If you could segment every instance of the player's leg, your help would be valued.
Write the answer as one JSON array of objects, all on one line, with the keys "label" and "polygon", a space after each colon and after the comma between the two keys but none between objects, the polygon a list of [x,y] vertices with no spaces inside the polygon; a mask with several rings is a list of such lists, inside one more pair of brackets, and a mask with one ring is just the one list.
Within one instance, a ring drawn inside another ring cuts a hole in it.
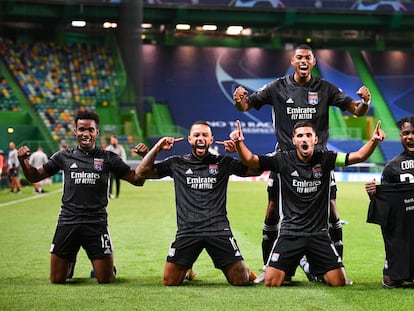
[{"label": "player's leg", "polygon": [[336,196],[337,188],[334,173],[332,170],[331,175],[330,201],[330,206],[329,229],[329,233],[332,240],[341,258],[343,258],[343,243],[342,239],[343,235],[342,228],[342,224],[340,220],[339,213],[337,207],[336,200]]},{"label": "player's leg", "polygon": [[96,280],[97,279],[98,283],[111,283],[115,281],[116,275],[113,258],[113,254],[109,254],[99,259],[96,259],[92,260],[93,269]]},{"label": "player's leg", "polygon": [[50,265],[50,282],[53,283],[59,284],[60,283],[64,283],[70,276],[74,262],[69,259],[63,258],[53,253],[51,254]]},{"label": "player's leg", "polygon": [[274,244],[278,236],[278,232],[279,228],[278,224],[279,222],[279,212],[277,203],[278,201],[278,180],[274,178],[276,177],[272,171],[269,177],[267,190],[268,194],[268,203],[264,222],[262,232],[262,251],[263,267],[261,273],[254,282],[259,283],[264,282],[266,265],[271,251]]},{"label": "player's leg", "polygon": [[79,250],[80,246],[78,237],[77,232],[77,226],[73,225],[66,225],[64,226],[57,226],[55,232],[50,250],[51,254],[50,265],[50,279],[51,283],[64,283],[67,278],[71,278],[73,275],[73,270],[76,260],[76,256]]},{"label": "player's leg", "polygon": [[108,226],[104,223],[99,223],[97,224],[85,224],[79,225],[80,238],[82,245],[86,252],[93,266],[93,274],[99,283],[111,283],[115,281],[116,275],[116,271],[114,267],[113,250],[113,246],[112,244]]},{"label": "player's leg", "polygon": [[187,272],[190,268],[188,266],[184,266],[177,264],[169,262],[166,262],[165,264],[163,280],[163,284],[166,286],[177,286],[181,284],[184,280]]},{"label": "player's leg", "polygon": [[383,288],[390,289],[401,287],[403,285],[404,281],[400,280],[396,281],[395,280],[391,280],[390,276],[384,274],[383,277],[382,284]]},{"label": "player's leg", "polygon": [[243,261],[239,261],[232,263],[225,266],[222,270],[225,275],[227,280],[231,285],[236,286],[243,286],[252,284],[251,282],[256,278],[254,274],[248,269],[246,267]]},{"label": "player's leg", "polygon": [[321,236],[313,236],[307,238],[306,250],[306,256],[309,261],[311,272],[313,275],[320,276],[322,281],[331,286],[346,286],[346,276],[342,260],[335,248],[332,241],[328,235],[323,235]]},{"label": "player's leg", "polygon": [[116,198],[120,197],[119,196],[120,190],[120,185],[121,181],[119,177],[115,177],[116,191]]},{"label": "player's leg", "polygon": [[339,268],[328,271],[324,275],[324,282],[328,285],[335,287],[339,287],[347,285],[346,284],[346,278],[344,268]]},{"label": "player's leg", "polygon": [[204,240],[207,253],[209,254],[216,268],[222,270],[227,280],[231,285],[240,286],[249,285],[256,278],[255,274],[251,272],[245,266],[241,252],[234,237],[232,236],[207,236]]},{"label": "player's leg", "polygon": [[204,244],[201,237],[185,237],[183,238],[178,238],[171,243],[167,257],[164,270],[163,283],[166,286],[176,286],[181,284],[186,279],[191,281],[195,279],[195,275],[191,268],[201,252],[204,248]]},{"label": "player's leg", "polygon": [[273,248],[270,254],[266,270],[265,280],[264,282],[265,286],[273,286],[278,287],[282,285],[285,281],[289,281],[294,274],[300,260],[304,254],[304,249],[305,239],[297,236],[286,236],[281,235],[278,239]]}]

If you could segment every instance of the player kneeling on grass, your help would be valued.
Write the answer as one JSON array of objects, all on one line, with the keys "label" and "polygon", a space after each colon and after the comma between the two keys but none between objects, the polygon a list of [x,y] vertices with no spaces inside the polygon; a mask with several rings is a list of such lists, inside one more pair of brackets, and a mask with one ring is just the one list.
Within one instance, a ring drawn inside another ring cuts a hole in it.
[{"label": "player kneeling on grass", "polygon": [[197,121],[191,127],[188,142],[191,147],[191,153],[180,156],[172,156],[154,165],[155,158],[161,150],[171,150],[175,142],[182,141],[182,138],[165,137],[160,139],[142,160],[138,168],[138,173],[145,178],[162,178],[170,175],[174,180],[176,199],[176,212],[177,230],[175,239],[170,246],[164,271],[164,286],[180,285],[185,278],[194,278],[191,268],[201,252],[205,249],[213,260],[215,267],[222,270],[228,282],[233,285],[248,285],[257,277],[246,268],[240,250],[232,233],[227,215],[226,202],[228,179],[233,174],[244,177],[261,175],[258,169],[251,169],[244,165],[239,160],[226,155],[214,155],[208,151],[214,140],[210,126],[205,121]]},{"label": "player kneeling on grass", "polygon": [[[111,173],[136,186],[142,186],[146,180],[138,176],[116,153],[103,150],[94,145],[99,134],[99,117],[94,111],[80,110],[75,117],[75,134],[78,142],[78,146],[57,152],[41,167],[36,168],[29,164],[30,150],[27,146],[21,147],[18,152],[18,158],[26,178],[32,183],[37,182],[53,175],[63,170],[64,182],[62,202],[57,225],[51,248],[50,279],[51,283],[63,283],[73,275],[73,269],[79,249],[83,247],[92,263],[94,275],[99,283],[112,283],[115,279],[115,271],[113,261],[113,249],[108,229],[106,207],[108,203],[108,184]],[[139,143],[136,147],[136,153],[144,154],[147,150],[146,146]]]},{"label": "player kneeling on grass", "polygon": [[356,152],[344,153],[329,151],[315,151],[314,147],[318,140],[314,125],[309,121],[298,121],[293,128],[293,142],[296,150],[278,152],[272,156],[252,154],[245,144],[240,122],[237,120],[237,129],[230,134],[231,140],[235,143],[237,152],[244,164],[251,168],[275,171],[280,179],[281,215],[279,237],[273,248],[268,260],[265,278],[265,286],[281,286],[285,280],[286,276],[293,276],[302,257],[306,256],[310,264],[312,274],[321,276],[325,283],[332,286],[346,286],[346,278],[343,264],[329,236],[328,232],[330,173],[336,166],[344,166],[366,161],[375,149],[378,143],[385,138],[385,133],[381,130],[379,121],[370,140]]}]

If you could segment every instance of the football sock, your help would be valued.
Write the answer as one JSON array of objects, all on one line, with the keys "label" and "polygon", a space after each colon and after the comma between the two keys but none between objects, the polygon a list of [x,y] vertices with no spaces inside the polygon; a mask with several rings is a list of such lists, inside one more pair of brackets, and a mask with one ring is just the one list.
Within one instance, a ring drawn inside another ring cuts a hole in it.
[{"label": "football sock", "polygon": [[278,232],[279,226],[277,225],[270,225],[264,224],[262,234],[263,232],[262,241],[262,251],[263,261],[264,265],[266,265],[270,254],[274,243],[278,236]]},{"label": "football sock", "polygon": [[340,220],[339,219],[335,222],[329,223],[329,232],[332,242],[333,242],[336,249],[341,258],[343,259],[343,254],[342,229],[342,224]]}]

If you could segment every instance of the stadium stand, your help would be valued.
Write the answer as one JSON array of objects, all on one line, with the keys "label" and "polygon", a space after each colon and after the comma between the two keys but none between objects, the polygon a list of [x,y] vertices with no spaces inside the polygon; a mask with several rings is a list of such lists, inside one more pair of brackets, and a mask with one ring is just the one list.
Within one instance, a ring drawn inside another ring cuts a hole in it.
[{"label": "stadium stand", "polygon": [[[8,69],[24,93],[33,110],[37,113],[51,132],[54,141],[67,140],[73,140],[73,110],[83,107],[95,110],[97,106],[108,107],[112,103],[116,102],[115,90],[117,85],[116,73],[112,70],[113,62],[110,49],[106,47],[93,44],[83,44],[79,43],[66,45],[60,45],[54,42],[35,41],[31,42],[21,41],[16,42],[3,38],[0,42],[0,53]],[[6,105],[5,101],[1,100],[2,105]]]},{"label": "stadium stand", "polygon": [[414,76],[413,71],[414,61],[412,53],[399,51],[363,51],[362,54],[365,61],[368,65],[374,78],[378,85],[392,113],[395,120],[399,120],[401,117],[409,115],[414,115],[414,106],[412,103],[412,99],[414,95],[414,86],[413,82]]}]

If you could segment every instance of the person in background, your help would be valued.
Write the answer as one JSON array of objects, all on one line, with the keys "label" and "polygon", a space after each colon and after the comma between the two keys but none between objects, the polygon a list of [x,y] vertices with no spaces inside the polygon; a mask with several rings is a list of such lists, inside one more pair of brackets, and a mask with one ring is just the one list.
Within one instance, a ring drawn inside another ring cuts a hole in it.
[{"label": "person in background", "polygon": [[372,154],[379,142],[385,138],[385,133],[381,130],[379,121],[370,140],[356,152],[344,153],[328,151],[315,150],[318,138],[314,124],[310,121],[303,120],[296,123],[293,128],[292,135],[292,140],[295,150],[277,152],[273,155],[255,155],[249,150],[244,141],[244,137],[239,120],[237,123],[237,129],[230,134],[230,138],[236,145],[237,153],[244,164],[253,169],[270,170],[276,173],[279,179],[279,187],[281,216],[279,236],[273,247],[267,263],[264,285],[280,287],[294,273],[302,257],[307,256],[313,275],[319,276],[322,281],[331,286],[343,286],[347,284],[342,258],[335,248],[329,236],[328,229],[331,171],[337,166],[345,166],[365,161]]},{"label": "person in background", "polygon": [[0,181],[3,173],[4,159],[4,152],[1,148],[0,150]]},{"label": "person in background", "polygon": [[72,277],[76,256],[82,246],[85,250],[94,270],[94,275],[99,283],[113,283],[117,274],[114,268],[113,248],[107,221],[108,190],[109,174],[113,174],[122,178],[135,186],[142,186],[145,181],[118,156],[113,153],[96,147],[96,140],[99,134],[99,117],[96,112],[87,110],[79,110],[75,116],[75,128],[74,133],[77,139],[78,146],[55,152],[43,166],[37,168],[29,164],[30,150],[27,146],[21,147],[18,152],[18,157],[25,176],[32,183],[45,179],[63,170],[64,174],[62,202],[55,234],[51,245],[50,278],[51,283],[64,283],[68,277]]},{"label": "person in background", "polygon": [[8,193],[15,193],[20,194],[21,192],[21,186],[19,176],[19,169],[20,165],[18,159],[16,146],[14,142],[10,142],[9,145],[8,162],[10,186],[10,192]]},{"label": "person in background", "polygon": [[[355,101],[335,85],[318,77],[312,75],[312,71],[317,62],[312,49],[308,45],[300,44],[294,50],[290,63],[294,69],[294,73],[277,79],[263,86],[250,96],[244,87],[240,86],[235,89],[233,96],[234,104],[237,110],[244,112],[252,108],[260,109],[265,105],[271,105],[274,129],[277,141],[276,151],[286,151],[295,149],[291,139],[291,135],[294,124],[299,120],[310,120],[316,127],[319,137],[316,149],[321,150],[327,150],[327,144],[329,133],[329,106],[335,106],[356,116],[361,116],[366,114],[370,107],[371,95],[369,89],[363,85],[356,93],[361,99]],[[268,203],[263,227],[262,250],[263,262],[266,263],[273,245],[278,235],[279,224],[278,201],[278,181],[275,175],[271,171],[268,182]],[[336,184],[332,171],[331,209],[329,221],[329,227],[330,235],[339,253],[343,258],[342,226],[336,204]],[[265,265],[261,273],[255,282],[263,282],[265,273]],[[307,274],[310,280],[314,277]]]},{"label": "person in background", "polygon": [[177,230],[175,239],[170,246],[164,270],[163,284],[167,286],[180,285],[188,276],[192,277],[192,266],[204,248],[208,252],[216,268],[221,270],[230,284],[236,286],[249,285],[256,275],[246,268],[243,258],[232,232],[227,214],[226,202],[228,182],[230,175],[246,176],[261,175],[257,169],[249,169],[239,160],[226,155],[214,155],[208,151],[214,140],[210,126],[205,121],[197,121],[191,126],[188,141],[191,147],[191,153],[180,156],[172,156],[155,164],[153,164],[159,152],[163,150],[171,150],[176,142],[181,141],[183,138],[163,137],[157,142],[142,160],[137,170],[140,177],[157,179],[169,176],[174,179],[176,198],[176,212]]},{"label": "person in background", "polygon": [[[44,152],[42,147],[38,146],[37,150],[30,155],[29,162],[33,167],[38,168],[42,166],[48,161],[48,157],[47,156]],[[42,190],[41,183],[39,182],[34,182],[33,184],[35,193],[39,193],[38,194],[47,192],[43,188]]]},{"label": "person in background", "polygon": [[[400,140],[403,147],[403,151],[386,164],[381,176],[381,185],[377,187],[375,179],[365,184],[365,188],[371,199],[370,210],[373,214],[368,218],[368,222],[376,223],[381,225],[381,230],[384,243],[385,255],[382,284],[385,289],[400,287],[407,281],[412,282],[414,278],[414,241],[413,224],[412,220],[414,216],[412,208],[405,208],[405,204],[399,204],[400,200],[408,193],[412,193],[412,187],[406,188],[405,184],[414,184],[414,116],[402,117],[396,124],[400,132]],[[378,214],[383,216],[376,220],[371,218],[379,211],[383,211]]]},{"label": "person in background", "polygon": [[[125,162],[126,162],[127,158],[125,150],[123,146],[118,143],[118,138],[115,136],[111,136],[110,140],[110,144],[105,148],[105,150],[110,151],[116,154]],[[110,182],[110,188],[109,192],[110,194],[110,198],[118,198],[120,193],[120,184],[121,182],[119,177],[113,176],[111,173]],[[116,189],[115,196],[113,194],[113,184],[115,180]]]}]

